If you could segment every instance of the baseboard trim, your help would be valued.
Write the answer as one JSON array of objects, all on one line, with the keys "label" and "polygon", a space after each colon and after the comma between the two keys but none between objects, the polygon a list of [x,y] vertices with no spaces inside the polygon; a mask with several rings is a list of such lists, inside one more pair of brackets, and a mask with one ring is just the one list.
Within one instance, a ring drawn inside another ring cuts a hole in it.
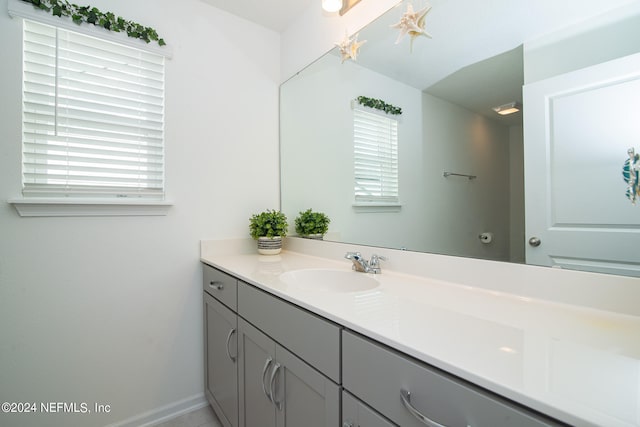
[{"label": "baseboard trim", "polygon": [[132,417],[122,421],[106,426],[107,427],[151,427],[167,421],[174,418],[199,409],[204,407],[209,404],[205,397],[204,393],[200,393],[181,400]]}]

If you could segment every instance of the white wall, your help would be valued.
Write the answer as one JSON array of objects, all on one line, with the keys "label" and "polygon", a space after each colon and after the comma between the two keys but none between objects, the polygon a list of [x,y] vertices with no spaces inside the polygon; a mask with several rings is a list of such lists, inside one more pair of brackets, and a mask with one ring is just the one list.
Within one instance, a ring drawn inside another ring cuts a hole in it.
[{"label": "white wall", "polygon": [[[427,198],[423,221],[428,225],[422,251],[497,260],[509,260],[509,131],[507,127],[449,102],[424,93],[423,98],[423,157],[424,181],[421,188]],[[480,242],[479,235],[484,232],[493,233],[493,241],[487,245]],[[455,176],[444,178],[443,171],[477,176],[472,180]]]},{"label": "white wall", "polygon": [[[110,415],[48,414],[0,415],[0,426],[99,426],[129,420],[132,426],[153,419],[160,407],[170,412],[203,400],[201,268],[199,264],[199,240],[248,236],[248,217],[259,210],[278,207],[278,101],[280,35],[219,11],[197,0],[143,2],[122,0],[96,0],[91,4],[156,28],[173,48],[173,57],[166,65],[166,141],[168,198],[176,203],[165,217],[20,218],[9,203],[0,204],[0,402],[94,402],[111,405]],[[3,42],[0,69],[0,200],[19,197],[21,184],[21,22],[6,15],[7,0],[0,0],[0,38]]]},{"label": "white wall", "polygon": [[537,39],[528,41],[524,45],[524,70],[525,84],[531,83],[565,73],[636,53],[640,51],[640,2],[635,1],[627,5],[613,9],[609,12],[559,31],[553,32]]}]

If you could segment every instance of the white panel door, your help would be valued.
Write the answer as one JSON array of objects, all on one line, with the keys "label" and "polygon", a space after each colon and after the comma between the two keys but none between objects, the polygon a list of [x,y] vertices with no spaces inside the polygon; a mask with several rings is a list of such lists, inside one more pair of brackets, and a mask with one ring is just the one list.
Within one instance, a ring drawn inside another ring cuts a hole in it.
[{"label": "white panel door", "polygon": [[527,243],[526,260],[529,264],[552,266],[598,272],[640,276],[640,204],[635,206],[625,197],[626,185],[622,177],[622,167],[628,157],[627,150],[632,147],[640,152],[640,53],[524,86],[525,201],[526,239],[538,238],[541,244],[537,247]]}]

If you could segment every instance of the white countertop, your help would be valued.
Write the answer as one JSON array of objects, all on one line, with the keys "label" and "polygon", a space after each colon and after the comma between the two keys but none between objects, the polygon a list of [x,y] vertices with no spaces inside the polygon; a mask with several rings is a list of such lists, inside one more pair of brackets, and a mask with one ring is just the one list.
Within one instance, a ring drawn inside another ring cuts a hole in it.
[{"label": "white countertop", "polygon": [[351,271],[351,262],[345,259],[335,260],[286,251],[276,256],[262,256],[255,254],[225,254],[203,251],[202,261],[282,298],[423,361],[569,424],[581,426],[640,426],[640,317],[527,297],[478,287],[465,286],[424,277],[401,274],[384,268],[382,275],[369,275],[380,284],[372,290],[349,293],[322,292],[288,285],[278,278],[282,273],[299,269],[324,268]]}]

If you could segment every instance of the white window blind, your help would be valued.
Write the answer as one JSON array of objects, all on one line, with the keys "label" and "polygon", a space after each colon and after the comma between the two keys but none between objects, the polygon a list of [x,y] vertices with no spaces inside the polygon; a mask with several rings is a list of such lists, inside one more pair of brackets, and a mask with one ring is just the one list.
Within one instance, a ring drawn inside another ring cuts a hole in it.
[{"label": "white window blind", "polygon": [[398,191],[398,123],[395,119],[372,113],[356,108],[354,112],[354,158],[355,180],[355,202],[370,203],[374,202],[391,204],[399,202]]},{"label": "white window blind", "polygon": [[162,199],[164,195],[164,56],[39,23],[24,20],[23,70],[23,196],[48,197],[139,197]]}]

